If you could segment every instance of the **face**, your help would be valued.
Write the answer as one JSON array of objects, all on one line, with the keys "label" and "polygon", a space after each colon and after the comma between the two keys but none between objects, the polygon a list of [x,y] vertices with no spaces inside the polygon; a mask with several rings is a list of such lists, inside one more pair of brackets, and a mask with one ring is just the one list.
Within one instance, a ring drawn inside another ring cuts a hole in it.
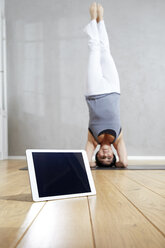
[{"label": "face", "polygon": [[110,145],[103,145],[99,148],[101,149],[98,151],[97,157],[100,162],[106,165],[109,165],[113,160],[113,151]]}]

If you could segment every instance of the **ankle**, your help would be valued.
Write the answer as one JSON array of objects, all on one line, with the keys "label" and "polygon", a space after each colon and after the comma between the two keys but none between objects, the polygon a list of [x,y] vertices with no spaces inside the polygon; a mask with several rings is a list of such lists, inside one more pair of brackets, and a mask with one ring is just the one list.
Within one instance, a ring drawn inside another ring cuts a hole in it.
[{"label": "ankle", "polygon": [[103,21],[103,17],[97,17],[96,21],[97,19],[97,23],[100,23],[98,22]]},{"label": "ankle", "polygon": [[93,4],[91,4],[89,12],[90,12],[91,20],[95,19],[96,21],[97,15],[97,6],[95,1]]},{"label": "ankle", "polygon": [[99,22],[103,20],[104,10],[101,4],[97,4],[97,22]]},{"label": "ankle", "polygon": [[96,18],[95,17],[91,17],[91,21],[96,20]]}]

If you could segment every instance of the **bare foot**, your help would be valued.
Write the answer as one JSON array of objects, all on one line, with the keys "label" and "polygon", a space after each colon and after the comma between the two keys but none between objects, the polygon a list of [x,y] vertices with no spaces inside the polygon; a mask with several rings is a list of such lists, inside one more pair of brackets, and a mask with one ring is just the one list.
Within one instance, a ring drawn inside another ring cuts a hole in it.
[{"label": "bare foot", "polygon": [[103,8],[101,4],[97,4],[97,22],[101,22],[99,21],[103,20],[104,9]]},{"label": "bare foot", "polygon": [[96,2],[95,2],[91,4],[90,9],[91,20],[98,18],[97,17],[97,6]]}]

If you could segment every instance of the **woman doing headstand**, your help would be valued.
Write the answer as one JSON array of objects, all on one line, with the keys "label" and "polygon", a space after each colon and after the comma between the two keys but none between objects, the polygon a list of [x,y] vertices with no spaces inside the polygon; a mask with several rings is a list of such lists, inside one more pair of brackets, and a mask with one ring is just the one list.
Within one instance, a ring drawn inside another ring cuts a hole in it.
[{"label": "woman doing headstand", "polygon": [[[86,150],[91,167],[95,167],[95,163],[92,163],[92,157],[97,145],[99,144],[100,148],[96,155],[96,165],[101,166],[106,166],[127,167],[128,164],[127,159],[127,154],[120,123],[120,84],[117,70],[110,51],[109,41],[103,18],[103,7],[99,4],[93,3],[90,7],[91,22],[84,29],[89,38],[88,44],[89,50],[88,72],[87,77],[87,86],[86,99],[89,110],[89,123],[88,138],[86,146]],[[112,144],[116,150],[120,161],[117,162],[111,146]]]}]

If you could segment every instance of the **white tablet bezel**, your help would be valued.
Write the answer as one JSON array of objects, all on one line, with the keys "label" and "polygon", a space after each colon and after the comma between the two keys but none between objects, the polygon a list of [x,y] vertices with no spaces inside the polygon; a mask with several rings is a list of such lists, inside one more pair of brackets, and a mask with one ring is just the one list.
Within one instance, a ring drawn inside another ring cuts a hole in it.
[{"label": "white tablet bezel", "polygon": [[[76,197],[86,196],[95,195],[96,193],[96,191],[89,163],[86,152],[85,150],[66,150],[48,149],[28,149],[27,148],[26,153],[28,168],[29,176],[30,180],[30,184],[32,193],[32,197],[34,201],[43,201],[52,200],[69,198]],[[58,152],[62,152],[67,153],[65,152],[76,153],[81,153],[83,158],[84,163],[88,179],[91,190],[91,192],[82,193],[65,195],[44,197],[39,197],[38,189],[37,185],[36,176],[35,172],[33,159],[32,154],[34,152],[48,153],[53,152],[51,153]]]}]

